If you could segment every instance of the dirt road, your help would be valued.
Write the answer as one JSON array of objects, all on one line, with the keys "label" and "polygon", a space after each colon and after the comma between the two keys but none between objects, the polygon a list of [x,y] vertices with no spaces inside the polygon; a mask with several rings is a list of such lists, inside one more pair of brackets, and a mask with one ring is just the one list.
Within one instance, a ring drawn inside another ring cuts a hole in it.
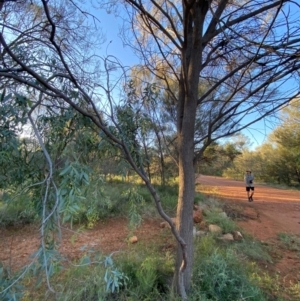
[{"label": "dirt road", "polygon": [[259,239],[264,240],[275,236],[280,232],[284,232],[292,234],[300,235],[300,191],[290,190],[285,190],[272,188],[265,185],[255,185],[254,202],[248,203],[244,182],[240,181],[230,180],[218,177],[200,175],[197,179],[197,183],[205,186],[204,191],[209,194],[236,202],[246,207],[251,207],[257,211],[259,218],[255,220],[249,220],[240,224],[244,227],[247,228],[248,232]]}]

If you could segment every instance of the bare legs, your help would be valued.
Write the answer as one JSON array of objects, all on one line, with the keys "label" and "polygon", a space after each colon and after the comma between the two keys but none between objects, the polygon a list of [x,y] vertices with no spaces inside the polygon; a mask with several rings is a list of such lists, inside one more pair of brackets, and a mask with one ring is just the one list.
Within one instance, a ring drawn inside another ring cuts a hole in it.
[{"label": "bare legs", "polygon": [[248,190],[247,191],[248,201],[251,202],[253,201],[254,190],[250,189]]}]

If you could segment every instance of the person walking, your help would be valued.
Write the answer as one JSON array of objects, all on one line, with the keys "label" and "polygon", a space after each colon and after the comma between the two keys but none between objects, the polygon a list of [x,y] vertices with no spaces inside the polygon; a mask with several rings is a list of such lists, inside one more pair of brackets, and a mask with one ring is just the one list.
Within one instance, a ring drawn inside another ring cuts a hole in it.
[{"label": "person walking", "polygon": [[246,189],[249,203],[253,201],[254,189],[254,177],[251,171],[252,170],[247,170],[244,178],[246,187]]}]

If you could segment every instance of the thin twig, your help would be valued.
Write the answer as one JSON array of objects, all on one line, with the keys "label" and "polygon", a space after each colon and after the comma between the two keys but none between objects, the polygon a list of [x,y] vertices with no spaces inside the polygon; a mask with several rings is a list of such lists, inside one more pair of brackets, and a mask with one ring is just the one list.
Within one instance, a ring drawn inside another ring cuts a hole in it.
[{"label": "thin twig", "polygon": [[35,260],[38,256],[41,251],[42,250],[39,250],[34,257],[32,261],[20,275],[20,276],[15,280],[8,286],[2,291],[0,291],[0,294],[3,294],[4,293],[12,287],[25,276],[30,267],[32,266]]}]

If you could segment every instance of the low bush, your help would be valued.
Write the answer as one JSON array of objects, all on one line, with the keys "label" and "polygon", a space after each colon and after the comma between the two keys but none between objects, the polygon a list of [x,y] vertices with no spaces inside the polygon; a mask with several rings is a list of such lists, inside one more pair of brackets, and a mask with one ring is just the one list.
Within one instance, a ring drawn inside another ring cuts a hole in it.
[{"label": "low bush", "polygon": [[151,249],[136,250],[132,252],[125,253],[119,257],[117,261],[120,268],[128,278],[127,289],[119,294],[117,300],[132,300],[130,301],[147,300],[151,301],[154,300],[162,301],[169,300],[169,290],[173,272],[174,262],[173,256],[169,253],[159,253],[158,250],[152,247]]},{"label": "low bush", "polygon": [[0,202],[0,226],[4,227],[9,226],[26,224],[35,222],[39,218],[33,204],[30,200],[29,195],[21,195],[14,198],[7,194],[3,196],[5,201]]},{"label": "low bush", "polygon": [[193,276],[193,286],[191,296],[191,300],[207,300],[222,301],[245,300],[263,301],[267,300],[260,288],[249,280],[249,276],[245,268],[246,262],[240,258],[236,252],[232,248],[223,249],[218,246],[213,237],[209,236],[202,238],[196,247],[196,254],[200,254],[195,258]]}]

